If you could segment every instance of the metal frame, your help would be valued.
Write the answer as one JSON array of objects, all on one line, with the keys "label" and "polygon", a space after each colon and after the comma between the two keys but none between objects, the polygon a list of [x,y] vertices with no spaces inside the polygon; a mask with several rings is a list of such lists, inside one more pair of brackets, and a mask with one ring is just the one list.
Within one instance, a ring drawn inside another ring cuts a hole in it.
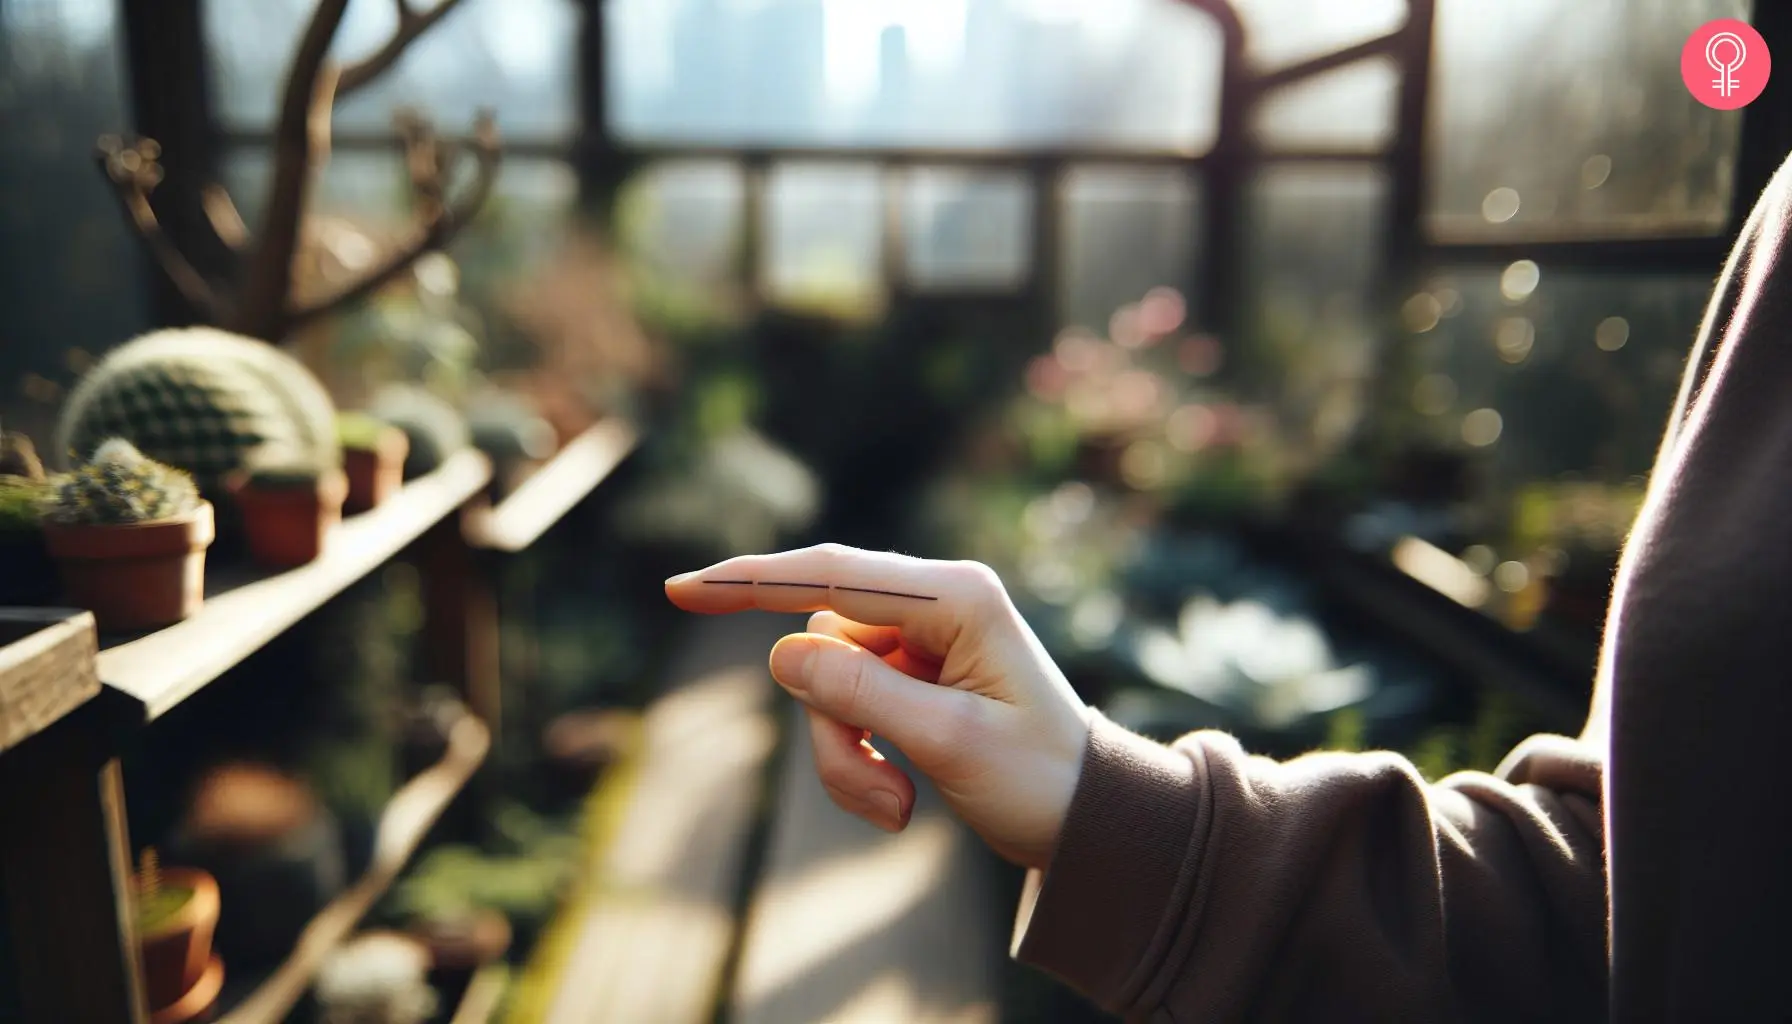
[{"label": "metal frame", "polygon": [[[1265,72],[1247,65],[1245,27],[1228,0],[1179,0],[1213,18],[1223,39],[1219,128],[1213,147],[1203,154],[1076,147],[987,150],[926,147],[738,146],[638,143],[617,139],[610,128],[604,0],[568,0],[582,8],[580,103],[584,124],[578,140],[520,139],[506,141],[507,151],[521,157],[567,160],[579,174],[587,198],[600,199],[635,168],[666,160],[725,160],[737,163],[747,175],[743,216],[750,241],[742,274],[756,282],[765,171],[781,161],[868,165],[891,170],[926,166],[1022,171],[1035,195],[1031,263],[1027,279],[1009,291],[1049,302],[1057,294],[1058,186],[1070,167],[1179,167],[1200,187],[1205,213],[1197,276],[1183,283],[1206,327],[1227,335],[1240,326],[1244,245],[1248,236],[1244,198],[1252,173],[1262,168],[1293,164],[1375,165],[1387,179],[1382,283],[1389,291],[1410,287],[1417,273],[1441,265],[1496,265],[1527,257],[1568,269],[1619,272],[1714,272],[1761,187],[1792,145],[1791,88],[1779,78],[1746,113],[1730,222],[1717,235],[1491,240],[1434,239],[1426,226],[1428,134],[1435,0],[1409,0],[1406,23],[1391,33]],[[203,61],[202,0],[160,0],[154,5],[120,1],[139,133],[182,142],[164,149],[191,155],[169,174],[203,181],[215,176],[217,156],[227,148],[265,146],[268,133],[225,130],[215,119]],[[1362,61],[1380,58],[1393,60],[1399,73],[1393,138],[1384,149],[1263,148],[1251,130],[1258,105],[1278,91]],[[1792,14],[1785,5],[1759,4],[1754,21],[1770,45],[1792,53]],[[333,144],[341,151],[397,151],[394,137],[376,133],[340,133]],[[171,233],[205,241],[201,211],[174,209],[165,212]],[[885,282],[901,289],[902,239],[886,229]],[[902,175],[886,175],[886,200],[892,202]],[[169,187],[167,196],[196,191]]]}]

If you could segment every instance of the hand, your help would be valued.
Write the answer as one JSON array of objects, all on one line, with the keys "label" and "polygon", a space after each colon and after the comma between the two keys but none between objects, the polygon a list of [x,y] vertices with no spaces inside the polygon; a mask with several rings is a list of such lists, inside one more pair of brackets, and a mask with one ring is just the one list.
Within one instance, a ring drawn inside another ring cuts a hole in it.
[{"label": "hand", "polygon": [[829,544],[803,550],[738,557],[666,581],[667,596],[683,610],[726,614],[749,609],[813,613],[806,632],[783,636],[770,652],[773,678],[808,708],[817,769],[830,796],[840,807],[892,832],[905,827],[913,807],[914,785],[904,772],[877,754],[867,739],[873,734],[890,742],[930,779],[953,810],[1003,857],[1027,867],[1047,866],[1075,790],[1088,737],[1088,710],[1020,616],[994,571],[976,563],[932,561]]}]

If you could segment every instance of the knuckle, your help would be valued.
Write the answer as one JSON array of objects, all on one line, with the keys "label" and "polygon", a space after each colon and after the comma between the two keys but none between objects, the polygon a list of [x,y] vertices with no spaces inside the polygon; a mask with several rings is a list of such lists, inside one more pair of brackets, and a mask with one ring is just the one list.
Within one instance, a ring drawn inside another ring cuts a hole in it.
[{"label": "knuckle", "polygon": [[1005,587],[996,571],[985,563],[974,561],[962,561],[955,563],[954,571],[967,591],[981,598],[987,598],[1006,595]]}]

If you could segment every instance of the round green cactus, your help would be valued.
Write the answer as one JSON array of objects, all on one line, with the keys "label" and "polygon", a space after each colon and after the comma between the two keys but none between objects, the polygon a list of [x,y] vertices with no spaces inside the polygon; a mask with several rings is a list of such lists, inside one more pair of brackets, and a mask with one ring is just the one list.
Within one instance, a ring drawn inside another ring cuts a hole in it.
[{"label": "round green cactus", "polygon": [[88,463],[71,472],[52,479],[42,510],[45,521],[61,525],[124,525],[155,522],[183,515],[198,506],[200,499],[192,477],[182,471],[147,458],[127,440],[113,438],[100,445]]},{"label": "round green cactus", "polygon": [[342,452],[336,438],[334,405],[320,383],[301,363],[271,345],[211,328],[170,329],[142,336],[112,351],[77,385],[64,407],[58,434],[63,451],[87,452],[109,436],[128,439],[150,458],[189,471],[206,492],[215,496],[226,475],[241,467],[248,453],[271,444],[294,449],[323,466],[340,466]]},{"label": "round green cactus", "polygon": [[390,385],[375,396],[368,411],[378,419],[398,427],[408,436],[410,444],[403,475],[408,481],[437,469],[451,456],[468,447],[471,443],[469,427],[464,417],[449,403],[423,388],[411,385]]}]

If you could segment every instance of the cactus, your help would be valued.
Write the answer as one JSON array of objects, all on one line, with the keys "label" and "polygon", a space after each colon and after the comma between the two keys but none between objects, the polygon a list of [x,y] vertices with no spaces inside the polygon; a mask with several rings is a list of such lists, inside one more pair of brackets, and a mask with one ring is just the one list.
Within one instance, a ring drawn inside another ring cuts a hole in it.
[{"label": "cactus", "polygon": [[18,476],[0,475],[0,538],[9,533],[20,533],[36,530],[41,520],[41,508],[49,486],[45,482]]},{"label": "cactus", "polygon": [[376,417],[363,412],[345,412],[338,415],[336,421],[338,441],[344,450],[372,451],[378,447],[382,437],[391,425]]},{"label": "cactus", "polygon": [[403,430],[411,441],[403,475],[408,480],[427,474],[440,466],[451,456],[470,445],[469,428],[464,418],[453,406],[423,388],[409,385],[393,385],[382,390],[369,405],[374,416]]},{"label": "cactus", "polygon": [[190,472],[205,492],[215,497],[224,477],[240,467],[248,453],[271,444],[294,448],[324,467],[340,465],[341,454],[335,431],[333,404],[316,379],[296,360],[270,345],[210,328],[161,330],[138,338],[112,351],[76,386],[64,408],[58,436],[64,451],[89,451],[104,438],[121,437],[135,444],[147,457]]},{"label": "cactus", "polygon": [[274,447],[258,450],[249,455],[244,464],[244,480],[257,490],[303,490],[315,488],[330,470],[293,449]]},{"label": "cactus", "polygon": [[199,503],[199,495],[191,475],[149,459],[126,440],[115,438],[102,443],[86,466],[52,479],[42,510],[45,520],[61,525],[127,525],[161,521],[191,512]]}]

